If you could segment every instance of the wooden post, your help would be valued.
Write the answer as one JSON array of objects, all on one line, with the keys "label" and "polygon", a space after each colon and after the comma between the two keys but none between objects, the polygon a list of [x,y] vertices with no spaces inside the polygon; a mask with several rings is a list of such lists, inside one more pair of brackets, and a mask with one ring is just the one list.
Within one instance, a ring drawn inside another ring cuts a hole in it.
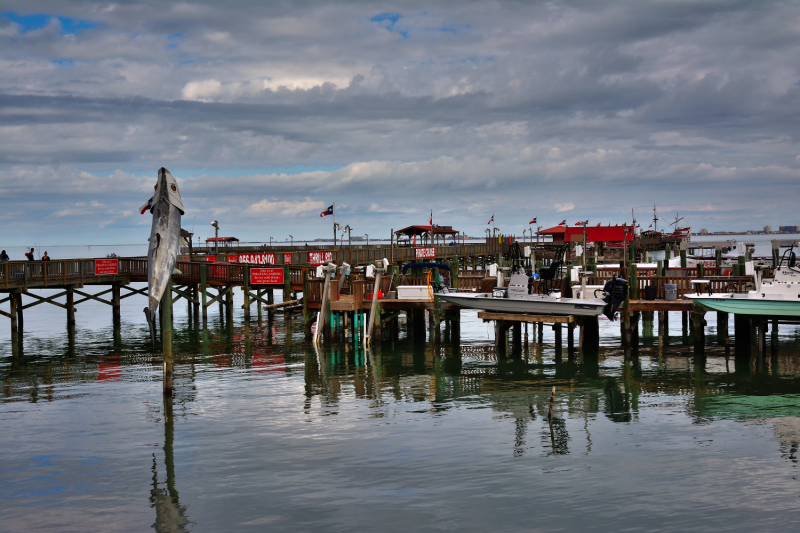
[{"label": "wooden post", "polygon": [[719,344],[723,346],[729,344],[729,317],[728,313],[717,311],[717,324],[718,336]]},{"label": "wooden post", "polygon": [[120,285],[117,283],[112,284],[112,312],[114,329],[118,329],[120,327],[121,319]]},{"label": "wooden post", "polygon": [[718,249],[715,252],[715,266],[717,267],[721,267],[722,263],[722,251]]},{"label": "wooden post", "polygon": [[200,289],[202,296],[201,300],[202,306],[202,316],[204,325],[207,321],[208,310],[207,305],[207,264],[200,264]]},{"label": "wooden post", "polygon": [[172,315],[172,282],[171,279],[168,283],[161,302],[162,315],[162,322],[161,326],[162,336],[163,368],[163,394],[166,396],[172,396],[173,390],[173,338]]},{"label": "wooden post", "polygon": [[555,342],[555,353],[557,357],[561,357],[562,347],[562,327],[560,323],[553,324]]},{"label": "wooden post", "polygon": [[694,345],[694,353],[703,353],[705,344],[704,327],[705,320],[704,319],[704,312],[696,309],[692,313],[692,330]]},{"label": "wooden post", "polygon": [[67,318],[67,322],[68,326],[75,324],[75,318],[74,295],[74,286],[66,286],[66,296]]},{"label": "wooden post", "polygon": [[290,273],[289,264],[284,264],[283,267],[284,284],[283,291],[283,301],[285,302],[291,300],[291,278]]},{"label": "wooden post", "polygon": [[[307,340],[310,339],[312,334],[311,329],[313,321],[312,315],[309,310],[309,297],[308,290],[309,284],[308,275],[308,271],[305,267],[302,272],[303,284],[303,306],[304,328],[304,335]],[[259,305],[259,310],[262,308]]]},{"label": "wooden post", "polygon": [[250,287],[249,282],[250,266],[246,264],[243,267],[243,287],[242,285],[244,302],[243,304],[244,310],[244,316],[245,322],[249,321],[250,317]]},{"label": "wooden post", "polygon": [[229,289],[225,296],[225,311],[227,324],[228,328],[232,326],[233,314],[233,287],[229,286],[225,289]]},{"label": "wooden post", "polygon": [[704,265],[699,263],[698,262],[697,268],[698,278],[702,278],[701,279],[705,277],[704,269]]},{"label": "wooden post", "polygon": [[441,305],[440,298],[434,296],[434,307],[431,311],[433,318],[434,338],[437,343],[441,340],[440,315],[440,307]]},{"label": "wooden post", "polygon": [[24,309],[23,307],[22,292],[18,291],[10,295],[12,299],[16,299],[17,305],[17,314],[18,330],[23,332],[24,328]]},{"label": "wooden post", "polygon": [[568,341],[568,352],[571,353],[574,348],[574,337],[575,323],[573,322],[568,324],[568,329],[567,333]]},{"label": "wooden post", "polygon": [[10,312],[11,332],[12,336],[16,335],[18,331],[18,305],[17,301],[16,294],[12,292],[9,295]]}]

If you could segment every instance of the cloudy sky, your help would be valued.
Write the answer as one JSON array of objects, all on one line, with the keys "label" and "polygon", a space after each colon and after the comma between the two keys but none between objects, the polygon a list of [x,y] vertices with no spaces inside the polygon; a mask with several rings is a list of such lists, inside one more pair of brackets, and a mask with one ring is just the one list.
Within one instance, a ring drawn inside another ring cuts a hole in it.
[{"label": "cloudy sky", "polygon": [[651,217],[654,202],[664,220],[679,212],[693,228],[740,230],[800,223],[800,1],[708,1],[394,2],[178,2],[3,1],[0,21],[0,238],[4,245],[143,242],[149,234],[150,219],[136,210],[149,198],[159,167],[165,166],[178,178],[186,211],[184,226],[204,237],[211,234],[210,220],[219,219],[223,234],[253,240],[330,236],[332,218],[319,218],[320,211],[336,201],[336,220],[371,238],[388,237],[390,229],[433,220],[481,236],[492,213],[501,231],[519,235],[535,215],[544,226],[583,219],[613,223]]}]

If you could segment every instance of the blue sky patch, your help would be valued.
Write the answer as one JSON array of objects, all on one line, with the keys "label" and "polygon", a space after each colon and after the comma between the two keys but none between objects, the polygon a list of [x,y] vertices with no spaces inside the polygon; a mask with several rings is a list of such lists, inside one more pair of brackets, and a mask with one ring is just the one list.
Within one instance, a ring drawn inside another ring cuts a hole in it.
[{"label": "blue sky patch", "polygon": [[62,28],[61,35],[74,34],[79,34],[88,29],[97,27],[97,24],[90,21],[82,20],[78,20],[68,17],[61,17],[45,14],[20,15],[12,12],[4,12],[1,15],[13,22],[22,26],[22,33],[43,28],[54,18],[59,20]]},{"label": "blue sky patch", "polygon": [[71,60],[65,59],[56,59],[52,60],[52,63],[61,66],[73,66],[74,64],[75,63]]},{"label": "blue sky patch", "polygon": [[376,15],[369,19],[371,22],[375,22],[389,31],[397,33],[406,38],[408,38],[408,31],[399,29],[395,27],[398,21],[404,17],[400,13],[384,12]]}]

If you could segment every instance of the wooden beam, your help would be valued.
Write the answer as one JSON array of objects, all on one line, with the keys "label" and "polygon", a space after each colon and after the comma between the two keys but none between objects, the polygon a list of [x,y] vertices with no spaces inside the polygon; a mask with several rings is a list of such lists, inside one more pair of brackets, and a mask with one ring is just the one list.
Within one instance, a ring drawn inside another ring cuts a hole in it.
[{"label": "wooden beam", "polygon": [[217,290],[219,291],[217,295],[204,303],[204,307],[207,307],[213,304],[214,302],[221,301],[223,296],[232,290],[233,286],[227,286],[227,288],[218,288]]},{"label": "wooden beam", "polygon": [[693,308],[693,300],[676,300],[672,301],[664,300],[630,300],[630,311],[691,311]]},{"label": "wooden beam", "polygon": [[108,305],[113,306],[113,302],[101,299],[99,296],[112,292],[112,288],[105,290],[93,295],[75,289],[74,292],[85,297],[82,299],[74,302],[74,305],[77,305],[86,301],[91,300],[95,300]]},{"label": "wooden beam", "polygon": [[119,287],[131,291],[130,293],[120,296],[120,300],[134,295],[139,294],[146,297],[148,296],[147,292],[148,288],[146,287],[141,289],[137,289],[122,285]]},{"label": "wooden beam", "polygon": [[565,323],[569,324],[575,322],[575,317],[572,315],[565,316],[549,315],[537,315],[506,313],[495,313],[482,311],[478,313],[478,318],[485,320],[483,321],[498,320],[524,322],[559,323]]},{"label": "wooden beam", "polygon": [[173,303],[177,301],[182,297],[192,303],[199,303],[199,300],[193,298],[188,290],[183,291],[174,286],[172,287],[173,293],[177,293],[180,297],[173,299]]},{"label": "wooden beam", "polygon": [[299,300],[293,300],[264,306],[263,310],[268,310],[290,305],[301,304],[302,300],[297,299]]},{"label": "wooden beam", "polygon": [[66,309],[66,305],[51,300],[58,298],[67,294],[66,291],[51,296],[46,298],[33,294],[27,291],[23,291],[23,294],[25,294],[40,301],[33,302],[23,306],[23,310],[43,303],[49,303],[56,306]]}]

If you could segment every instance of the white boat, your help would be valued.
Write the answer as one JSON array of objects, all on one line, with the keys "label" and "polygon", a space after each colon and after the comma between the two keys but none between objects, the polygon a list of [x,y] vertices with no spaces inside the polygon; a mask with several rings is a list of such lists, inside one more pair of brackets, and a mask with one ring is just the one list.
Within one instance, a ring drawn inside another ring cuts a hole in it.
[{"label": "white boat", "polygon": [[529,294],[529,277],[523,273],[513,273],[510,278],[509,288],[498,287],[491,293],[476,293],[440,292],[435,295],[445,301],[461,307],[495,312],[512,313],[521,313],[543,315],[563,315],[596,316],[603,313],[606,302],[600,299],[590,299],[562,298],[559,291],[549,294]]},{"label": "white boat", "polygon": [[790,250],[785,260],[775,269],[774,278],[761,280],[756,290],[744,293],[684,295],[698,304],[707,309],[729,313],[779,317],[800,317],[800,269],[796,265],[795,254]]}]

